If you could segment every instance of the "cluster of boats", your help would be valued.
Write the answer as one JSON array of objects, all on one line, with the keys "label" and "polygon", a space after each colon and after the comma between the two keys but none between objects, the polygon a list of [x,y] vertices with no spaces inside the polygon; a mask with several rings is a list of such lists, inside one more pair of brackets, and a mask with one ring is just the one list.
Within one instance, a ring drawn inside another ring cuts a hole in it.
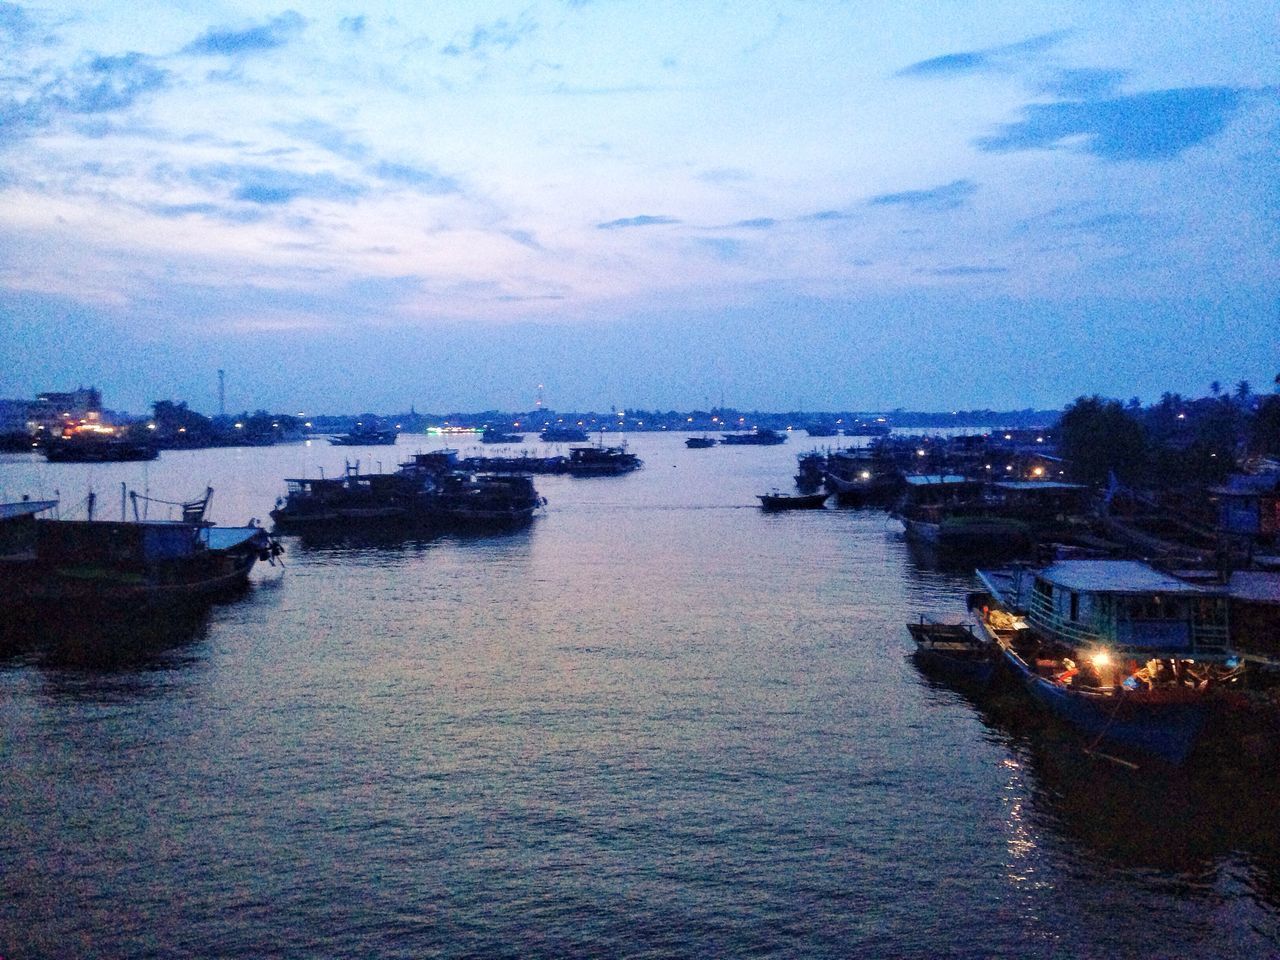
[{"label": "cluster of boats", "polygon": [[1034,705],[1082,735],[1087,750],[1129,765],[1152,761],[1175,766],[1194,760],[1274,761],[1280,754],[1280,683],[1274,660],[1277,597],[1250,592],[1205,572],[1160,570],[1138,560],[1061,560],[1044,567],[1014,567],[976,572],[985,589],[969,595],[972,620],[964,623],[909,622],[917,662],[924,671],[959,684],[979,695],[1002,691],[1009,685],[1024,692]]}]

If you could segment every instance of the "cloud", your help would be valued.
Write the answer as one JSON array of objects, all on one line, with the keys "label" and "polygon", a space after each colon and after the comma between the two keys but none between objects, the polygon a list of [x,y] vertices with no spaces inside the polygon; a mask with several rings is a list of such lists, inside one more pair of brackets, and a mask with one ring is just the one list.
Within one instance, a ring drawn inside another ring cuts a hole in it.
[{"label": "cloud", "polygon": [[344,31],[356,35],[363,34],[366,28],[366,17],[362,15],[351,17],[343,17],[339,23],[339,27]]},{"label": "cloud", "polygon": [[1241,104],[1242,90],[1220,87],[1202,87],[1154,91],[1104,100],[1082,100],[1048,104],[1029,104],[1024,108],[1022,121],[1002,126],[997,134],[974,141],[980,149],[990,152],[1008,152],[1033,149],[1052,149],[1069,139],[1081,138],[1084,151],[1111,161],[1169,159],[1221,132]]},{"label": "cloud", "polygon": [[764,217],[739,221],[733,225],[737,227],[755,229],[768,229],[777,225],[778,221],[772,218]]},{"label": "cloud", "polygon": [[93,56],[80,68],[64,76],[56,89],[47,94],[49,99],[57,102],[73,113],[88,114],[116,111],[129,107],[144,94],[162,89],[168,85],[168,73],[157,67],[152,59],[142,54],[132,53],[109,57]]},{"label": "cloud", "polygon": [[933,276],[944,277],[963,277],[1008,274],[1008,268],[1002,267],[977,266],[971,265],[956,265],[952,266],[932,269],[923,272]]},{"label": "cloud", "polygon": [[184,53],[199,55],[235,55],[259,52],[283,46],[304,28],[306,21],[294,11],[286,11],[266,23],[237,30],[212,28],[182,49]]},{"label": "cloud", "polygon": [[1115,94],[1127,71],[1096,68],[1059,69],[1048,78],[1041,81],[1038,86],[1039,92],[1065,99],[1096,99]]},{"label": "cloud", "polygon": [[961,179],[932,189],[908,191],[879,195],[871,198],[867,201],[869,205],[878,206],[896,205],[934,212],[938,212],[957,208],[963,205],[978,189],[977,184],[967,179]]},{"label": "cloud", "polygon": [[899,70],[893,75],[901,77],[947,77],[993,71],[1004,72],[1052,48],[1066,35],[1062,32],[1054,32],[1037,36],[1018,43],[972,51],[947,54],[917,62]]},{"label": "cloud", "polygon": [[278,129],[297,139],[316,145],[338,156],[353,160],[362,160],[368,153],[367,146],[351,138],[347,132],[322,120],[311,118],[294,123],[278,125]]},{"label": "cloud", "polygon": [[537,25],[523,16],[519,21],[513,24],[504,19],[500,19],[490,24],[482,24],[475,27],[467,41],[450,43],[441,49],[442,54],[457,57],[467,53],[483,58],[490,50],[508,51],[536,31]]},{"label": "cloud", "polygon": [[276,206],[291,203],[294,199],[307,198],[345,202],[353,201],[366,192],[362,186],[340,179],[329,173],[303,173],[272,168],[218,164],[191,170],[189,175],[194,182],[210,186],[227,185],[231,187],[230,197],[238,201],[266,206]]},{"label": "cloud", "polygon": [[416,166],[382,161],[370,168],[369,172],[378,179],[388,182],[416,188],[423,192],[433,194],[449,194],[461,192],[458,183],[453,179],[428,169]]},{"label": "cloud", "polygon": [[699,180],[710,183],[724,183],[745,182],[752,179],[751,174],[744,170],[736,168],[713,168],[701,172],[695,177]]},{"label": "cloud", "polygon": [[837,210],[824,210],[802,216],[796,219],[800,222],[831,222],[847,220],[852,218],[850,214],[846,212]]},{"label": "cloud", "polygon": [[722,261],[735,261],[741,259],[742,247],[742,241],[730,238],[719,237],[717,238],[700,238],[695,242],[709,251],[718,259]]},{"label": "cloud", "polygon": [[6,37],[17,42],[23,40],[34,33],[35,25],[23,8],[14,4],[6,2],[0,2],[0,37]]},{"label": "cloud", "polygon": [[597,224],[597,229],[614,229],[662,225],[677,224],[682,222],[675,218],[664,216],[640,215],[628,218],[624,218]]}]

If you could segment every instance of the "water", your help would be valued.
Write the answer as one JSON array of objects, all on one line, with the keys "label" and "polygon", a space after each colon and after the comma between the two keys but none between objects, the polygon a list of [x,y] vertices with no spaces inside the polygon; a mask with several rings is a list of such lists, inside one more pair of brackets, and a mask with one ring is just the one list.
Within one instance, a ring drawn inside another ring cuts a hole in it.
[{"label": "water", "polygon": [[[1158,779],[1080,760],[1052,732],[1016,727],[914,671],[904,622],[921,614],[959,617],[971,580],[918,562],[882,512],[761,513],[754,494],[788,485],[803,444],[687,451],[678,435],[638,435],[630,440],[647,467],[624,478],[536,480],[550,506],[528,531],[486,538],[287,540],[286,571],[259,565],[249,594],[108,661],[35,646],[0,660],[0,728],[3,732],[0,954],[6,957],[713,957],[1263,957],[1280,953],[1280,847],[1270,793],[1251,784]],[[440,441],[402,436],[398,447],[345,451],[322,444],[168,453],[152,464],[49,465],[18,454],[0,461],[0,495],[81,499],[92,483],[105,513],[118,512],[119,482],[177,501],[215,486],[214,518],[228,524],[266,515],[288,476],[336,475],[355,453],[373,470]]]}]

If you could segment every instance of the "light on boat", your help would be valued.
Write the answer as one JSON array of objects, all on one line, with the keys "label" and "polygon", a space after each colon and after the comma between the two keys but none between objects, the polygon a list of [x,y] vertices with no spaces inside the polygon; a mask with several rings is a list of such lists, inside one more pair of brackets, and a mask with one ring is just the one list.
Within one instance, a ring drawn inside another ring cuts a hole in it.
[{"label": "light on boat", "polygon": [[1039,466],[1032,469],[1032,475],[1036,477],[1040,477],[1044,475],[1044,468]]},{"label": "light on boat", "polygon": [[864,480],[868,480],[872,477],[870,471],[861,471],[860,478]]},{"label": "light on boat", "polygon": [[926,451],[923,449],[918,449],[917,452],[917,456],[922,457],[926,456]]},{"label": "light on boat", "polygon": [[1091,661],[1095,668],[1105,668],[1111,664],[1111,659],[1109,653],[1105,651],[1099,651],[1092,656]]}]

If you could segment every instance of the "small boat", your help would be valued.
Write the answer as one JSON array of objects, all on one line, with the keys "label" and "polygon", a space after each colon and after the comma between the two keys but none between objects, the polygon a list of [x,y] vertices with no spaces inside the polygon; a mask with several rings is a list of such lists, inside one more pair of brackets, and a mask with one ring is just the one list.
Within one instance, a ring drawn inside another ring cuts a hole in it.
[{"label": "small boat", "polygon": [[287,493],[278,500],[270,515],[278,531],[288,532],[327,528],[353,528],[407,521],[414,508],[414,499],[422,488],[419,482],[403,474],[359,474],[359,463],[347,465],[344,476],[332,478],[286,478]]},{"label": "small boat", "polygon": [[786,433],[767,428],[761,428],[747,432],[722,434],[721,443],[727,445],[778,445],[786,442],[787,437]]},{"label": "small boat", "polygon": [[691,437],[686,439],[685,444],[688,449],[705,449],[715,446],[717,442],[715,438],[707,437]]},{"label": "small boat", "polygon": [[808,494],[784,494],[774,491],[768,494],[758,495],[762,508],[766,511],[801,510],[823,509],[828,495],[824,492]]},{"label": "small boat", "polygon": [[963,623],[952,624],[927,621],[922,617],[919,622],[908,622],[907,627],[916,645],[914,659],[922,671],[944,680],[976,688],[984,689],[992,683],[999,660],[999,648],[991,640],[975,635],[972,625]]}]

